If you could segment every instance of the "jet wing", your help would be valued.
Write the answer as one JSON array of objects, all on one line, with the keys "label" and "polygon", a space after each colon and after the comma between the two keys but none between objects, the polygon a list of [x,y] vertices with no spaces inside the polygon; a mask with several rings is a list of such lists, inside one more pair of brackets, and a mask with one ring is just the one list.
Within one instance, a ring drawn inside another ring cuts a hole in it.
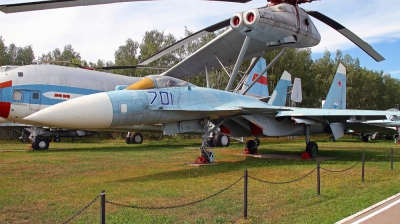
[{"label": "jet wing", "polygon": [[[229,28],[227,30],[210,42],[191,55],[186,58],[182,61],[163,74],[164,75],[180,78],[189,78],[205,71],[205,65],[210,72],[210,69],[217,69],[222,67],[221,63],[225,66],[235,63],[240,52],[245,38],[245,36]],[[266,52],[276,50],[287,46],[289,45],[269,46],[264,42],[252,38],[244,57],[244,61],[255,57],[260,56]]]},{"label": "jet wing", "polygon": [[396,128],[390,127],[384,127],[370,124],[366,123],[347,123],[346,126],[346,128],[350,129],[358,133],[369,133],[376,132],[388,134],[398,134]]},{"label": "jet wing", "polygon": [[177,114],[185,115],[194,113],[198,114],[202,114],[205,117],[209,117],[213,119],[222,118],[226,118],[238,115],[253,114],[272,114],[274,117],[278,112],[283,111],[287,111],[292,109],[288,108],[274,107],[268,108],[264,108],[242,107],[236,107],[222,106],[211,109],[199,110],[198,106],[194,106],[193,109],[189,108],[181,109],[172,109],[167,107],[163,108],[155,107],[157,108],[150,108],[154,110],[173,111]]},{"label": "jet wing", "polygon": [[339,122],[346,123],[359,123],[363,122],[367,120],[380,120],[384,119],[388,116],[396,115],[398,113],[391,111],[385,111],[363,110],[354,110],[348,109],[344,110],[340,110],[309,108],[292,108],[292,111],[282,111],[277,114],[277,117],[288,117],[286,116],[301,118],[309,118],[317,120],[323,120],[329,123]]}]

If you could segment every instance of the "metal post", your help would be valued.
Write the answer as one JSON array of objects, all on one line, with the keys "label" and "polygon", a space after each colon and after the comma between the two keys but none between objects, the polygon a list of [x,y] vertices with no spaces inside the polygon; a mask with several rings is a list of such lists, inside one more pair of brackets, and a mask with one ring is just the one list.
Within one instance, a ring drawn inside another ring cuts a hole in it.
[{"label": "metal post", "polygon": [[320,163],[318,160],[317,165],[317,194],[320,195]]},{"label": "metal post", "polygon": [[210,88],[209,77],[207,67],[205,64],[205,70],[206,80],[206,84],[207,88]]},{"label": "metal post", "polygon": [[391,148],[391,170],[393,170],[393,166],[394,156],[393,158],[394,154],[393,148]]},{"label": "metal post", "polygon": [[268,65],[259,75],[256,79],[254,79],[252,83],[241,93],[241,95],[245,95],[250,88],[260,79],[265,72],[267,72],[268,69],[273,66],[274,63],[285,53],[286,49],[285,47]]},{"label": "metal post", "polygon": [[247,199],[248,189],[248,172],[246,169],[244,172],[244,205],[243,216],[246,220],[247,216],[247,203],[248,197]]},{"label": "metal post", "polygon": [[364,177],[365,163],[365,152],[363,152],[362,159],[362,182],[364,182]]},{"label": "metal post", "polygon": [[105,205],[106,195],[105,190],[102,190],[100,196],[100,224],[104,224],[106,223],[105,214]]}]

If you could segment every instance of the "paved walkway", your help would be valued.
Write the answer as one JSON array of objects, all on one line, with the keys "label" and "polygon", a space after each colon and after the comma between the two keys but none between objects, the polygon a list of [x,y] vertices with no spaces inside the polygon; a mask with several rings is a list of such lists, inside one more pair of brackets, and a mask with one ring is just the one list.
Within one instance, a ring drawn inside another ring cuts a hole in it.
[{"label": "paved walkway", "polygon": [[376,223],[383,224],[389,224],[400,223],[400,193],[393,196],[374,205],[357,213],[337,222],[336,224],[378,224]]}]

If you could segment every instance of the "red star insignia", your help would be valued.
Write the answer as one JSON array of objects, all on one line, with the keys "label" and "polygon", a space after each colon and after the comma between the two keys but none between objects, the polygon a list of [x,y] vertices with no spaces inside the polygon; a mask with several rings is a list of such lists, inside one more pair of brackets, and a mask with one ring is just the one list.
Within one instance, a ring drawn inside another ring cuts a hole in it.
[{"label": "red star insignia", "polygon": [[342,83],[339,79],[338,84],[339,85],[337,86],[342,87]]}]

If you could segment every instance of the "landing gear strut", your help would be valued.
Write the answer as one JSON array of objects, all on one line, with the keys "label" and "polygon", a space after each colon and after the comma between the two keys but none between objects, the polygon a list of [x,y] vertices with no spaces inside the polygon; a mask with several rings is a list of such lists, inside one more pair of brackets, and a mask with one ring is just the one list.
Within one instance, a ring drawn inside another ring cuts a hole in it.
[{"label": "landing gear strut", "polygon": [[224,122],[222,121],[210,129],[211,125],[211,121],[209,120],[206,121],[204,125],[204,138],[203,136],[202,144],[200,148],[201,152],[201,156],[196,159],[194,163],[197,164],[204,164],[213,163],[214,161],[214,153],[209,151],[208,151],[206,147],[209,146],[210,148],[210,144],[214,145],[214,142],[210,140],[208,136],[217,128]]}]

